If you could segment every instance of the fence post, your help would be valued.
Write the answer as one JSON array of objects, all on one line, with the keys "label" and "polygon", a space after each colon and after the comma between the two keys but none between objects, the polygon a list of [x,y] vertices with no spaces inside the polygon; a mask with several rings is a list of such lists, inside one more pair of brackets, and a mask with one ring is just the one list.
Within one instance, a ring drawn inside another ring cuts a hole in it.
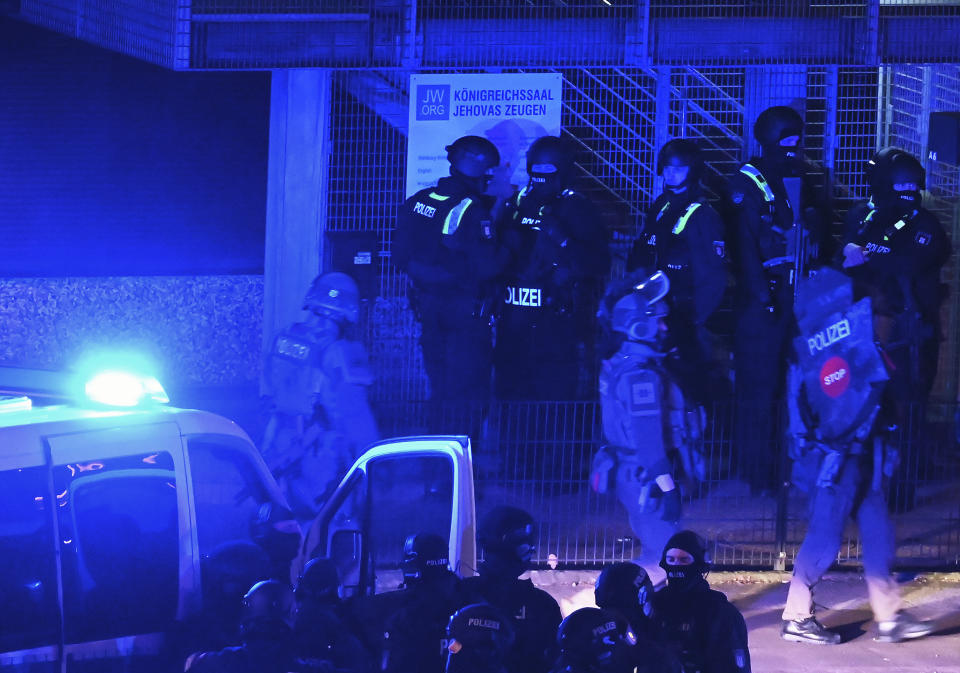
[{"label": "fence post", "polygon": [[786,556],[788,508],[788,499],[790,483],[788,476],[788,467],[790,463],[784,431],[786,421],[784,417],[785,401],[778,409],[778,422],[776,426],[777,435],[780,441],[776,442],[780,453],[777,465],[777,472],[779,483],[777,494],[776,521],[775,526],[775,544],[776,554],[773,564],[773,570],[781,572],[786,571]]}]

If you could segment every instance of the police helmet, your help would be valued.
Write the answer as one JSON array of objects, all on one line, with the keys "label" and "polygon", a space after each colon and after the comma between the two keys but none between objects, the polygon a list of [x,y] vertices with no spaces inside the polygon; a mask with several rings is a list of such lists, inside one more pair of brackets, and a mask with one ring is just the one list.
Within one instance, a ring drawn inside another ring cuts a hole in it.
[{"label": "police helmet", "polygon": [[252,542],[236,540],[218,545],[209,556],[202,559],[201,565],[204,600],[216,605],[233,605],[234,609],[239,606],[244,593],[256,582],[270,576],[270,559],[262,548]]},{"label": "police helmet", "polygon": [[500,164],[500,155],[495,145],[489,140],[479,136],[470,135],[459,138],[445,148],[452,170],[471,178],[479,178],[485,176],[488,171]]},{"label": "police helmet", "polygon": [[475,603],[463,607],[451,616],[446,629],[448,640],[448,649],[451,656],[461,655],[495,660],[501,658],[514,642],[514,631],[509,619],[493,606],[485,603]]},{"label": "police helmet", "polygon": [[794,108],[780,105],[768,108],[759,115],[753,127],[754,136],[764,149],[778,146],[782,139],[792,136],[802,136],[804,124],[802,116]]},{"label": "police helmet", "polygon": [[478,531],[478,541],[486,554],[497,554],[525,561],[529,560],[534,550],[533,518],[529,513],[519,508],[501,505],[493,508],[480,520]]},{"label": "police helmet", "polygon": [[615,612],[599,608],[588,607],[577,610],[564,619],[558,630],[557,640],[562,658],[570,664],[590,672],[615,673],[633,671],[636,661],[633,651],[637,643],[637,638],[627,621]]},{"label": "police helmet", "polygon": [[654,591],[652,581],[644,568],[632,562],[617,562],[604,567],[597,579],[595,587],[595,603],[601,608],[624,611],[644,605],[652,596]]},{"label": "police helmet", "polygon": [[665,569],[673,567],[668,565],[666,559],[668,550],[676,548],[685,551],[693,557],[694,561],[688,568],[701,574],[707,572],[710,568],[712,560],[708,551],[706,542],[704,538],[692,530],[683,530],[674,534],[667,542],[662,552],[660,566]]},{"label": "police helmet", "polygon": [[903,150],[891,146],[880,151],[869,160],[865,172],[872,193],[876,195],[884,192],[893,191],[894,184],[915,183],[920,191],[925,188],[925,170],[920,162],[914,156]]},{"label": "police helmet", "polygon": [[243,598],[240,619],[242,633],[247,636],[259,633],[281,632],[293,626],[295,614],[295,599],[293,591],[287,584],[276,580],[264,580],[253,585]]},{"label": "police helmet", "polygon": [[357,323],[359,315],[359,291],[355,282],[348,274],[337,272],[332,272],[318,276],[313,282],[305,297],[303,308],[316,314],[326,316],[338,321],[345,320],[351,323]]},{"label": "police helmet", "polygon": [[526,154],[526,165],[528,174],[534,179],[556,177],[563,183],[570,178],[574,167],[574,155],[573,148],[560,137],[552,136],[543,136],[534,141],[530,146]]},{"label": "police helmet", "polygon": [[407,537],[404,544],[404,556],[401,562],[401,567],[405,583],[409,584],[421,580],[442,575],[448,570],[449,562],[448,542],[438,534],[424,533],[418,533]]},{"label": "police helmet", "polygon": [[305,566],[298,581],[295,593],[296,600],[301,603],[306,602],[313,602],[317,603],[334,602],[338,599],[340,580],[338,571],[335,563],[331,558],[319,557],[310,560]]},{"label": "police helmet", "polygon": [[610,312],[610,328],[627,336],[630,340],[644,342],[654,341],[659,331],[659,320],[667,314],[667,306],[663,300],[667,294],[670,286],[668,277],[660,270],[649,276],[630,276],[633,281],[627,293],[615,301]]},{"label": "police helmet", "polygon": [[657,161],[657,174],[662,176],[664,167],[673,160],[677,160],[683,165],[689,167],[687,182],[693,183],[699,181],[702,174],[704,164],[702,150],[696,142],[690,139],[676,138],[665,143],[658,154]]},{"label": "police helmet", "polygon": [[250,523],[250,531],[252,539],[265,550],[272,560],[288,562],[297,556],[300,547],[302,531],[291,510],[281,504],[274,502],[267,502],[260,505],[255,516]]}]

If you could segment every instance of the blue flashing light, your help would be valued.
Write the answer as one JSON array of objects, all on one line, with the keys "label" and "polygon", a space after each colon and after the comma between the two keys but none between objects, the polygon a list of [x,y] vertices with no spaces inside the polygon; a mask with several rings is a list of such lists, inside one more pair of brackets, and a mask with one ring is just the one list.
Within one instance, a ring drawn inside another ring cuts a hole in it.
[{"label": "blue flashing light", "polygon": [[104,405],[120,407],[132,407],[152,403],[169,403],[169,398],[162,386],[155,377],[138,375],[130,372],[118,370],[110,370],[97,373],[86,382],[84,389],[86,397],[91,401]]}]

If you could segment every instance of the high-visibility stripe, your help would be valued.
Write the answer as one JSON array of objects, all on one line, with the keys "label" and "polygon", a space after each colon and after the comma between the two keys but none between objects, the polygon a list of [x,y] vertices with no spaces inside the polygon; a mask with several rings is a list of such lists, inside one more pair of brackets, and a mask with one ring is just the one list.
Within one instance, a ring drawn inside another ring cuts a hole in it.
[{"label": "high-visibility stripe", "polygon": [[441,201],[444,201],[450,198],[449,195],[442,195],[435,192],[431,192],[428,196],[433,199]]},{"label": "high-visibility stripe", "polygon": [[885,241],[889,241],[889,236],[893,234],[895,230],[898,231],[907,225],[907,221],[904,219],[900,219],[889,229],[884,233],[883,240]]},{"label": "high-visibility stripe", "polygon": [[678,235],[683,231],[688,221],[694,212],[700,207],[701,203],[699,202],[694,202],[688,205],[682,216],[678,220],[672,230],[673,234]]},{"label": "high-visibility stripe", "polygon": [[471,198],[464,198],[461,202],[452,208],[445,218],[442,231],[443,235],[453,235],[459,227],[464,214],[469,206],[473,203]]},{"label": "high-visibility stripe", "polygon": [[669,208],[671,204],[668,202],[664,204],[664,205],[658,213],[655,219],[658,222],[665,213]]},{"label": "high-visibility stripe", "polygon": [[742,166],[739,171],[750,179],[764,194],[764,199],[767,203],[771,203],[775,201],[775,196],[772,189],[767,181],[760,171],[756,167],[748,163]]}]

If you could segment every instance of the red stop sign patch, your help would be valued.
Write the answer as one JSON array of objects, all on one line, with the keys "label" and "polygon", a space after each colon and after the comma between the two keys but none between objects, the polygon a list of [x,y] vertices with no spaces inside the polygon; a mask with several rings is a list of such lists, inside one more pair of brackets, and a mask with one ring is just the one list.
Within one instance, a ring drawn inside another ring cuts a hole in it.
[{"label": "red stop sign patch", "polygon": [[849,386],[851,375],[849,364],[842,358],[838,356],[834,356],[827,360],[821,369],[820,374],[820,384],[821,388],[825,394],[832,398],[836,398],[843,394]]}]

